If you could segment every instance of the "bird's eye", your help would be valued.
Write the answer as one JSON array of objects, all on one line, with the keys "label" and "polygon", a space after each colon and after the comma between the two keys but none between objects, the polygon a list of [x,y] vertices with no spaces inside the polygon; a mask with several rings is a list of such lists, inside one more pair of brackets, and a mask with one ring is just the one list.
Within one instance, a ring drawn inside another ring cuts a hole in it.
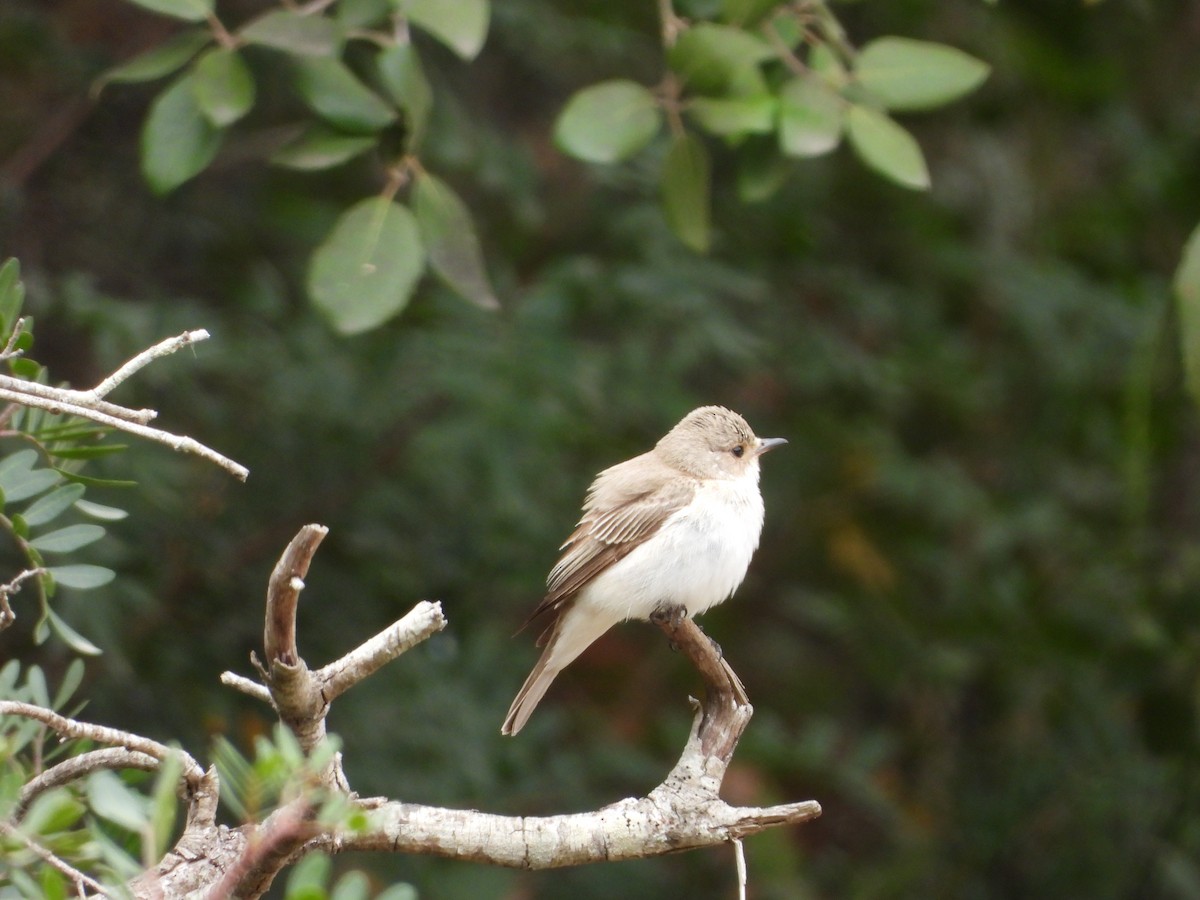
[{"label": "bird's eye", "polygon": [[744,446],[739,444],[733,447],[731,451],[735,457],[740,458],[744,455],[745,450]]}]

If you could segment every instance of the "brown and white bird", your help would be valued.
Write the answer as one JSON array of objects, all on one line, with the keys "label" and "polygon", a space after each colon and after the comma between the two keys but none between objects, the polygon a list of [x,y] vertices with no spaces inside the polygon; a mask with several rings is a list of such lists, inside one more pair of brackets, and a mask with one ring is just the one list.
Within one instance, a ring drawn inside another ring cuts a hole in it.
[{"label": "brown and white bird", "polygon": [[781,438],[759,439],[740,415],[717,405],[694,409],[656,444],[652,450],[602,471],[592,483],[584,503],[582,518],[561,549],[563,553],[547,578],[548,592],[528,621],[547,615],[554,618],[537,643],[546,649],[515,698],[501,729],[504,735],[520,731],[558,673],[615,624],[630,619],[648,619],[657,610],[680,606],[692,617],[727,599],[743,581],[763,527],[764,509],[759,487],[759,456],[787,441]]}]

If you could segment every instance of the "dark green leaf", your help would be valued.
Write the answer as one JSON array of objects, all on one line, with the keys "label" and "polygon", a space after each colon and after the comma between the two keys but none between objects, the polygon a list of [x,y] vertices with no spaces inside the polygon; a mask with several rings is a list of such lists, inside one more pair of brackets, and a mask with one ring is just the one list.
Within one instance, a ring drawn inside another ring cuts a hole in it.
[{"label": "dark green leaf", "polygon": [[143,128],[141,140],[141,158],[143,175],[152,189],[159,194],[165,194],[195,176],[211,162],[220,146],[223,133],[209,122],[201,112],[196,96],[193,75],[187,74],[177,80],[155,100]]},{"label": "dark green leaf", "polygon": [[416,49],[410,44],[399,44],[381,52],[376,59],[376,65],[383,87],[404,112],[408,148],[413,151],[419,148],[425,133],[432,104],[432,90],[422,68]]},{"label": "dark green leaf", "polygon": [[735,27],[703,23],[685,30],[668,53],[669,65],[683,80],[688,89],[701,94],[716,95],[731,93],[756,93],[751,89],[762,81],[757,69],[758,64],[773,57],[775,53],[763,39],[754,34]]},{"label": "dark green leaf", "polygon": [[47,448],[47,454],[53,458],[64,459],[93,459],[118,453],[128,449],[128,444],[109,444],[67,447],[61,449]]},{"label": "dark green leaf", "polygon": [[125,488],[137,486],[137,481],[123,479],[109,479],[83,475],[77,472],[71,472],[56,468],[54,469],[66,480],[79,483],[89,487],[104,487]]},{"label": "dark green leaf", "polygon": [[818,78],[807,76],[792,79],[783,86],[780,96],[779,140],[781,149],[789,156],[810,157],[830,152],[841,142],[845,102]]},{"label": "dark green leaf", "polygon": [[112,581],[116,573],[105,567],[87,564],[73,564],[61,566],[49,567],[48,572],[57,584],[66,587],[81,590],[96,588]]},{"label": "dark green leaf", "polygon": [[152,11],[185,21],[198,22],[206,20],[213,12],[213,0],[130,0],[136,4]]},{"label": "dark green leaf", "polygon": [[348,135],[320,126],[316,126],[309,129],[274,153],[270,159],[273,164],[299,170],[321,170],[338,166],[376,146],[377,142],[373,136]]},{"label": "dark green leaf", "polygon": [[722,0],[721,6],[723,19],[731,25],[749,27],[757,24],[770,12],[779,5],[779,0]]},{"label": "dark green leaf", "polygon": [[13,374],[18,377],[28,380],[36,380],[42,370],[42,366],[33,360],[26,358],[15,358],[10,363]]},{"label": "dark green leaf", "polygon": [[654,136],[661,126],[661,114],[654,96],[644,87],[632,81],[614,80],[590,86],[574,94],[559,117],[555,127],[555,140],[563,151],[581,160],[599,163],[611,163],[625,159],[642,149]]},{"label": "dark green leaf", "polygon": [[768,94],[754,96],[726,98],[697,97],[689,103],[687,110],[697,123],[712,134],[735,137],[747,134],[769,132],[774,128],[777,107],[775,98]]},{"label": "dark green leaf", "polygon": [[867,107],[855,105],[850,108],[847,120],[847,131],[851,144],[866,165],[898,184],[913,189],[928,189],[930,182],[925,160],[918,144],[911,134],[883,113]]},{"label": "dark green leaf", "polygon": [[285,51],[296,55],[322,57],[331,56],[341,44],[342,36],[338,24],[326,17],[319,15],[306,15],[284,10],[273,10],[250,22],[240,30],[239,35],[247,42]]},{"label": "dark green leaf", "polygon": [[365,29],[380,23],[391,15],[395,8],[394,0],[339,0],[335,8],[335,16],[338,23],[345,29]]},{"label": "dark green leaf", "polygon": [[785,181],[789,170],[787,161],[781,156],[773,137],[751,140],[738,150],[737,189],[739,198],[746,203],[759,202],[772,196]]},{"label": "dark green leaf", "polygon": [[255,98],[255,85],[249,69],[236,50],[213,48],[200,58],[194,68],[194,85],[197,101],[202,113],[215,127],[226,127],[239,119],[252,109]]},{"label": "dark green leaf", "polygon": [[50,522],[74,504],[83,496],[85,489],[83,485],[75,484],[68,484],[57,488],[35,502],[21,515],[28,526],[38,526]]},{"label": "dark green leaf", "polygon": [[358,132],[375,132],[389,125],[396,117],[395,111],[357,78],[347,66],[333,58],[296,59],[298,77],[296,85],[302,97],[317,114],[343,130]]},{"label": "dark green leaf", "polygon": [[1186,384],[1194,399],[1200,404],[1200,226],[1196,226],[1184,247],[1181,262],[1175,273],[1173,284],[1177,306],[1180,335],[1180,349],[1184,365]]},{"label": "dark green leaf", "polygon": [[462,58],[469,60],[477,55],[485,42],[488,29],[490,8],[488,0],[457,0],[450,2],[443,0],[395,0],[399,8],[412,22],[431,34]]},{"label": "dark green leaf", "polygon": [[175,72],[190,60],[213,39],[207,27],[183,30],[158,46],[137,56],[132,59],[105,72],[93,84],[92,92],[97,92],[110,82],[133,83],[155,80]]},{"label": "dark green leaf", "polygon": [[978,87],[986,78],[990,70],[988,65],[956,48],[941,44],[898,37],[883,37],[870,42],[860,53],[855,64],[855,74],[860,84],[890,110],[914,110],[931,108],[953,101]]},{"label": "dark green leaf", "polygon": [[42,553],[58,553],[71,552],[94,542],[102,538],[106,532],[102,526],[93,524],[75,524],[48,533],[35,538],[29,544]]},{"label": "dark green leaf", "polygon": [[414,212],[431,268],[449,286],[466,299],[483,308],[494,309],[499,307],[485,270],[483,256],[469,210],[453,190],[435,176],[422,172],[417,180],[413,198]]},{"label": "dark green leaf", "polygon": [[707,252],[711,242],[710,221],[710,165],[708,155],[701,141],[695,135],[685,134],[674,138],[665,160],[662,178],[662,200],[668,224],[684,244],[699,252]]},{"label": "dark green leaf", "polygon": [[372,198],[360,202],[340,217],[331,233],[314,254],[308,276],[309,294],[337,331],[352,334],[375,328],[404,309],[425,266],[425,255],[414,216],[404,207],[383,198]]}]

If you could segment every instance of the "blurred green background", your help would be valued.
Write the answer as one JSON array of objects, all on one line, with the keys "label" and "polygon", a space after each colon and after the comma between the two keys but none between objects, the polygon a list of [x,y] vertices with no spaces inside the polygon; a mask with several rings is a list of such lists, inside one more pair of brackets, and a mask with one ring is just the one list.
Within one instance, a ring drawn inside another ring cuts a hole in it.
[{"label": "blurred green background", "polygon": [[[438,104],[426,159],[472,206],[503,311],[482,313],[428,280],[403,317],[359,338],[336,337],[302,297],[306,257],[347,204],[378,189],[371,160],[316,176],[269,170],[260,156],[295,101],[271,86],[273,56],[253,56],[260,106],[209,171],[163,200],[138,175],[138,130],[160,85],[114,86],[89,99],[95,75],[172,34],[174,24],[116,0],[6,0],[0,7],[0,256],[19,256],[37,323],[38,357],[55,376],[86,387],[145,345],[188,328],[208,327],[214,340],[147,368],[114,399],[160,409],[163,427],[193,436],[251,467],[245,486],[203,463],[143,444],[103,467],[141,486],[106,498],[134,511],[91,556],[120,573],[111,587],[59,606],[65,618],[106,650],[89,665],[87,718],[205,750],[216,732],[244,746],[271,723],[264,709],[217,684],[225,668],[249,674],[248,652],[260,643],[265,579],[285,542],[306,521],[330,525],[301,602],[300,649],[314,666],[350,649],[426,597],[443,601],[451,627],[337,703],[329,724],[345,739],[348,776],[361,793],[510,813],[576,812],[649,790],[672,765],[685,738],[696,677],[651,627],[620,626],[565,673],[518,739],[498,735],[503,712],[536,657],[531,634],[510,637],[532,608],[594,472],[647,448],[692,406],[719,402],[741,411],[759,432],[792,442],[763,465],[768,524],[746,584],[703,622],[746,683],[756,711],[725,785],[729,800],[754,804],[817,798],[826,812],[815,824],[754,837],[746,844],[754,898],[1200,898],[1200,765],[1196,716],[1200,670],[1200,454],[1195,409],[1182,390],[1168,280],[1200,211],[1200,5],[1182,0],[870,1],[838,6],[854,42],[893,33],[957,45],[995,67],[984,89],[944,110],[904,119],[926,150],[935,187],[911,194],[867,173],[848,150],[800,166],[771,201],[742,205],[715,146],[715,250],[696,258],[665,229],[649,162],[599,169],[568,161],[549,142],[553,118],[574,89],[609,76],[657,79],[661,69],[653,3],[497,1],[485,52],[468,66],[428,43]],[[720,848],[664,859],[531,874],[426,859],[350,858],[385,882],[409,879],[426,898],[732,897],[732,852]],[[31,646],[32,611],[17,598],[18,625],[0,636],[0,657],[65,665],[62,645]],[[222,0],[222,17],[240,23],[265,4]]]}]

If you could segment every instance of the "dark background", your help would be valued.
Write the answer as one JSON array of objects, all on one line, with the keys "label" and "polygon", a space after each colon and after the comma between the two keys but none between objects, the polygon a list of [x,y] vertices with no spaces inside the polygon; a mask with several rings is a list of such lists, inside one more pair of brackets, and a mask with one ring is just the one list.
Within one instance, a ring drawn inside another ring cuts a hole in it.
[{"label": "dark background", "polygon": [[[187,328],[208,327],[214,340],[151,366],[114,399],[160,409],[163,427],[189,434],[250,466],[248,484],[158,446],[139,445],[101,470],[140,481],[138,490],[90,495],[134,510],[89,557],[119,571],[108,589],[61,599],[60,612],[106,651],[89,665],[87,718],[182,743],[202,757],[218,732],[244,747],[271,724],[265,710],[217,684],[261,641],[263,590],[275,557],[302,523],[330,525],[301,602],[300,649],[314,666],[350,649],[425,597],[442,600],[451,626],[337,703],[331,716],[359,792],[515,814],[584,810],[650,789],[677,759],[698,679],[648,626],[620,626],[561,677],[522,735],[502,740],[498,725],[535,656],[531,635],[509,637],[531,609],[594,472],[647,448],[692,406],[722,402],[790,445],[764,461],[767,528],[739,594],[703,620],[747,685],[756,711],[725,785],[729,800],[755,804],[818,798],[826,812],[816,823],[752,838],[747,846],[753,897],[1200,898],[1197,738],[1200,556],[1196,411],[1182,390],[1169,281],[1185,237],[1200,218],[1200,6],[1187,2],[861,2],[837,7],[856,44],[889,33],[947,42],[994,65],[984,89],[946,109],[903,119],[927,151],[933,192],[907,193],[866,172],[849,150],[799,165],[776,198],[750,207],[736,200],[727,158],[714,146],[716,240],[709,258],[692,256],[667,231],[656,201],[657,146],[626,167],[589,169],[564,158],[549,142],[553,118],[573,89],[619,74],[653,83],[661,72],[653,3],[497,1],[486,50],[469,66],[424,41],[439,103],[425,162],[469,200],[504,310],[481,313],[428,281],[403,317],[360,338],[336,337],[302,297],[305,260],[343,207],[379,189],[378,164],[364,160],[320,176],[277,172],[261,162],[274,129],[298,113],[270,51],[251,53],[260,105],[210,169],[167,199],[152,197],[138,175],[138,129],[161,84],[110,87],[90,101],[92,78],[173,33],[172,22],[114,0],[6,0],[0,7],[0,255],[20,257],[37,326],[37,355],[57,377],[85,387],[142,347]],[[721,848],[664,859],[531,875],[426,859],[353,859],[388,880],[409,879],[426,898],[730,897],[735,889],[732,853]],[[0,655],[65,665],[62,645],[29,646],[30,609],[18,598],[19,625],[0,636]],[[248,0],[218,4],[234,26],[264,7]]]}]

